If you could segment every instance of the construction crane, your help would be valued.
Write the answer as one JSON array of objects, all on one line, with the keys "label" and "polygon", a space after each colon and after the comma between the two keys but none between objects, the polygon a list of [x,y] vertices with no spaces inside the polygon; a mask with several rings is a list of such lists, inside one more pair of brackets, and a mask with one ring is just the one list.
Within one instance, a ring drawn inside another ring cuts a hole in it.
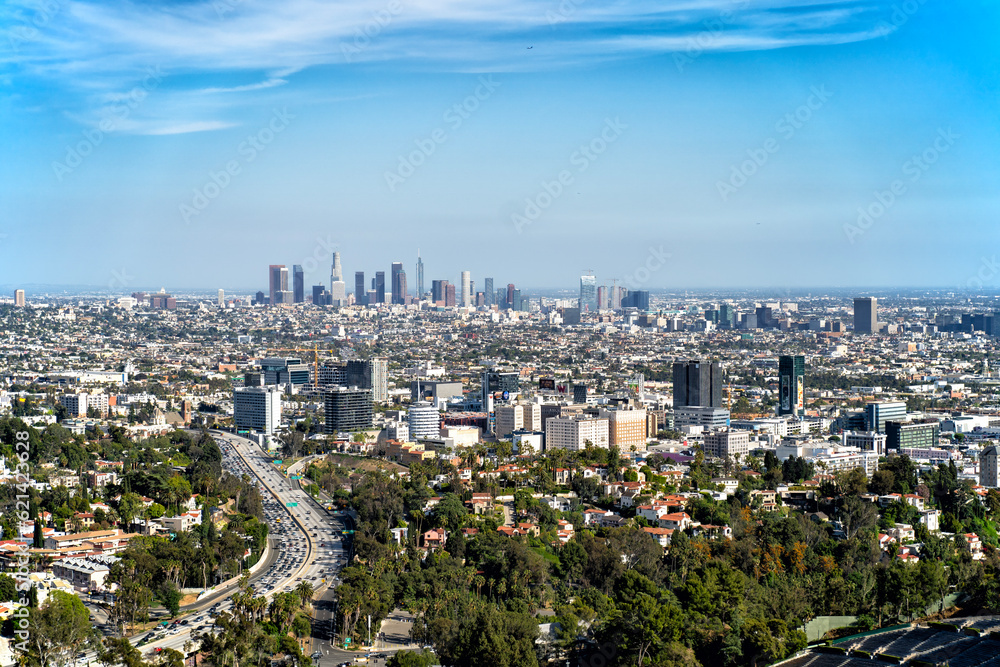
[{"label": "construction crane", "polygon": [[[314,388],[318,388],[318,343],[314,343],[314,363],[313,386]],[[302,352],[308,352],[308,348],[295,347],[297,348],[265,348],[265,354],[269,354],[272,352],[285,352],[289,351]]]}]

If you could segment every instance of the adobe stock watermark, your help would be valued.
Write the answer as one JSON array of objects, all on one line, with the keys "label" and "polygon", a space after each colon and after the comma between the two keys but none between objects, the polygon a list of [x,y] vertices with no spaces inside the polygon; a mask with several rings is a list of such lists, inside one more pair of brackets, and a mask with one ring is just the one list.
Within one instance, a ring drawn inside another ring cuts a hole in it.
[{"label": "adobe stock watermark", "polygon": [[751,0],[731,0],[736,7],[722,10],[717,17],[704,20],[701,24],[703,28],[699,33],[687,39],[687,46],[683,52],[677,52],[673,54],[673,60],[679,72],[683,72],[685,67],[692,63],[716,43],[724,33],[727,26],[735,22],[737,16],[737,12],[746,9]]},{"label": "adobe stock watermark", "polygon": [[246,0],[217,0],[211,4],[216,13],[219,19],[223,19],[229,13],[235,10],[237,6],[244,4]]},{"label": "adobe stock watermark", "polygon": [[[909,186],[904,179],[896,179],[891,182],[886,190],[876,190],[873,194],[873,200],[865,206],[858,207],[858,217],[855,223],[845,223],[842,228],[849,242],[853,245],[857,238],[863,235],[894,206],[898,199],[909,191]],[[915,183],[939,160],[941,155],[949,150],[960,137],[950,128],[938,128],[938,134],[928,147],[904,162],[901,168],[902,173],[910,183]]]},{"label": "adobe stock watermark", "polygon": [[112,276],[108,284],[108,288],[113,291],[128,288],[132,283],[135,277],[128,274],[126,268],[122,268],[119,270],[112,270],[111,274]]},{"label": "adobe stock watermark", "polygon": [[664,251],[662,244],[657,247],[650,246],[645,261],[641,264],[631,273],[625,276],[622,280],[623,284],[630,290],[634,290],[638,289],[649,282],[653,274],[661,270],[668,260],[672,258],[672,254]]},{"label": "adobe stock watermark", "polygon": [[280,110],[275,109],[269,121],[256,132],[247,136],[236,148],[239,157],[227,161],[220,171],[209,171],[208,180],[200,187],[194,189],[190,203],[181,203],[178,208],[184,223],[190,223],[192,217],[197,216],[231,184],[234,177],[242,173],[243,167],[252,162],[274,141],[277,136],[286,129],[295,116],[284,107]]},{"label": "adobe stock watermark", "polygon": [[905,0],[901,3],[892,5],[892,12],[888,20],[882,20],[876,25],[875,32],[884,39],[907,23],[913,15],[915,15],[927,0]]},{"label": "adobe stock watermark", "polygon": [[384,171],[384,178],[390,191],[393,192],[417,171],[437,149],[439,145],[443,144],[449,139],[449,132],[457,131],[485,101],[492,96],[501,85],[490,76],[479,76],[478,84],[471,94],[458,103],[454,104],[444,111],[442,118],[450,129],[436,128],[430,132],[428,136],[414,140],[416,149],[405,155],[399,155],[395,171]]},{"label": "adobe stock watermark", "polygon": [[[552,181],[541,180],[539,191],[533,196],[525,198],[525,206],[521,212],[511,214],[511,221],[518,234],[522,233],[525,226],[532,224],[540,218],[543,212],[550,208],[556,200],[560,198],[568,186],[572,185],[575,179],[574,170],[564,169],[559,172]],[[628,126],[617,117],[614,119],[606,118],[604,126],[598,134],[588,142],[580,145],[578,149],[572,153],[569,159],[570,165],[574,167],[576,174],[582,174],[607,151],[610,146],[617,141]]]},{"label": "adobe stock watermark", "polygon": [[549,25],[556,25],[568,21],[578,10],[579,6],[585,2],[585,0],[560,0],[559,4],[556,10],[548,10],[544,16]]},{"label": "adobe stock watermark", "polygon": [[108,110],[108,115],[99,122],[96,127],[82,131],[83,139],[71,146],[66,146],[66,154],[62,162],[52,161],[52,168],[57,180],[61,183],[65,177],[83,164],[84,160],[102,144],[106,137],[115,131],[146,98],[148,94],[158,87],[164,76],[159,65],[154,68],[149,68],[140,85],[133,87],[128,93],[118,96]]},{"label": "adobe stock watermark", "polygon": [[[759,148],[751,148],[746,151],[748,158],[740,163],[731,165],[731,171],[728,181],[717,180],[716,187],[724,203],[729,197],[743,187],[781,148],[781,142],[776,137],[768,137]],[[804,103],[791,112],[787,113],[775,123],[775,129],[785,141],[791,140],[798,130],[802,129],[816,111],[820,110],[833,95],[824,85],[812,86],[810,92]]]},{"label": "adobe stock watermark", "polygon": [[987,285],[991,285],[1000,273],[1000,264],[995,254],[988,258],[984,256],[980,258],[980,264],[975,274],[968,278],[964,285],[959,286],[959,289],[983,290]]},{"label": "adobe stock watermark", "polygon": [[340,245],[333,242],[328,233],[325,237],[316,237],[316,245],[311,255],[299,261],[305,274],[310,274],[316,271],[321,265],[326,266],[320,262],[332,262],[332,254]]},{"label": "adobe stock watermark", "polygon": [[353,62],[355,57],[359,55],[371,45],[372,41],[382,33],[402,11],[402,4],[397,0],[390,0],[384,8],[373,13],[372,19],[366,22],[363,26],[355,27],[353,43],[340,42],[340,50],[347,63]]},{"label": "adobe stock watermark", "polygon": [[32,16],[25,16],[23,12],[18,10],[13,13],[13,18],[20,23],[7,29],[9,43],[12,51],[18,53],[23,44],[37,40],[40,36],[40,29],[45,29],[56,15],[63,9],[63,3],[56,0],[43,0],[37,7]]}]

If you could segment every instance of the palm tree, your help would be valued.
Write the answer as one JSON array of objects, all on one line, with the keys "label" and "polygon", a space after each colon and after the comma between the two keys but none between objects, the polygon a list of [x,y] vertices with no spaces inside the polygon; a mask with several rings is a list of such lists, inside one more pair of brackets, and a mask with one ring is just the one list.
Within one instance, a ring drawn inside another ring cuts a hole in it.
[{"label": "palm tree", "polygon": [[311,602],[311,600],[315,592],[313,585],[306,581],[302,581],[295,588],[294,592],[299,598],[301,602],[301,606],[304,608],[308,608]]}]

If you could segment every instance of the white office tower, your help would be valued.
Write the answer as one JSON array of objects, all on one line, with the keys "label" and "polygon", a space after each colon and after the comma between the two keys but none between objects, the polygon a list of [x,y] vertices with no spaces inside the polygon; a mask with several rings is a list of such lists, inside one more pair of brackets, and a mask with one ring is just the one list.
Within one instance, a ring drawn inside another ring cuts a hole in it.
[{"label": "white office tower", "polygon": [[470,271],[462,271],[461,276],[461,306],[466,307],[472,305],[471,284],[471,275]]},{"label": "white office tower", "polygon": [[220,288],[218,291],[218,307],[223,308],[225,307],[225,301],[224,290]]},{"label": "white office tower", "polygon": [[332,305],[338,307],[347,305],[346,283],[341,280],[334,280],[331,284],[331,291],[330,289]]},{"label": "white office tower", "polygon": [[409,435],[412,440],[416,441],[421,439],[436,438],[440,437],[440,414],[436,407],[426,402],[417,402],[412,405],[408,412]]},{"label": "white office tower", "polygon": [[334,288],[334,283],[338,282],[343,282],[343,274],[339,252],[334,252],[333,255],[331,270],[331,286],[330,291],[333,296],[335,302],[337,298]]},{"label": "white office tower", "polygon": [[281,422],[281,386],[271,386],[253,386],[234,389],[233,397],[234,405],[234,419],[237,429],[243,429],[271,435]]}]

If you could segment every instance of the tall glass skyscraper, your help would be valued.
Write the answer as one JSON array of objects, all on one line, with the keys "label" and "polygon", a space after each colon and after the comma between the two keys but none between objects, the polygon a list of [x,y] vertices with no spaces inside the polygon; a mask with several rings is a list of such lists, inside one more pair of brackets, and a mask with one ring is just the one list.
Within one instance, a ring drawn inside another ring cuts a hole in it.
[{"label": "tall glass skyscraper", "polygon": [[420,256],[419,249],[418,250],[418,256],[416,266],[416,280],[417,282],[416,287],[417,291],[416,296],[418,300],[422,298],[424,294],[424,265]]},{"label": "tall glass skyscraper", "polygon": [[804,371],[805,367],[804,356],[780,355],[779,360],[779,394],[778,415],[791,415],[804,416]]},{"label": "tall glass skyscraper", "polygon": [[595,310],[597,307],[597,288],[596,277],[592,275],[586,275],[580,277],[580,293],[578,305],[581,311],[588,310]]},{"label": "tall glass skyscraper", "polygon": [[869,334],[878,332],[877,311],[877,299],[873,297],[854,298],[854,332],[860,334]]},{"label": "tall glass skyscraper", "polygon": [[304,273],[302,265],[293,265],[293,303],[304,303]]},{"label": "tall glass skyscraper", "polygon": [[375,276],[374,283],[374,289],[376,296],[376,303],[385,303],[385,271],[378,271]]},{"label": "tall glass skyscraper", "polygon": [[484,294],[485,300],[485,304],[487,307],[495,304],[494,282],[492,277],[487,277],[485,280]]},{"label": "tall glass skyscraper", "polygon": [[355,275],[355,300],[358,305],[367,305],[367,291],[365,288],[365,276],[364,271],[357,271]]}]

